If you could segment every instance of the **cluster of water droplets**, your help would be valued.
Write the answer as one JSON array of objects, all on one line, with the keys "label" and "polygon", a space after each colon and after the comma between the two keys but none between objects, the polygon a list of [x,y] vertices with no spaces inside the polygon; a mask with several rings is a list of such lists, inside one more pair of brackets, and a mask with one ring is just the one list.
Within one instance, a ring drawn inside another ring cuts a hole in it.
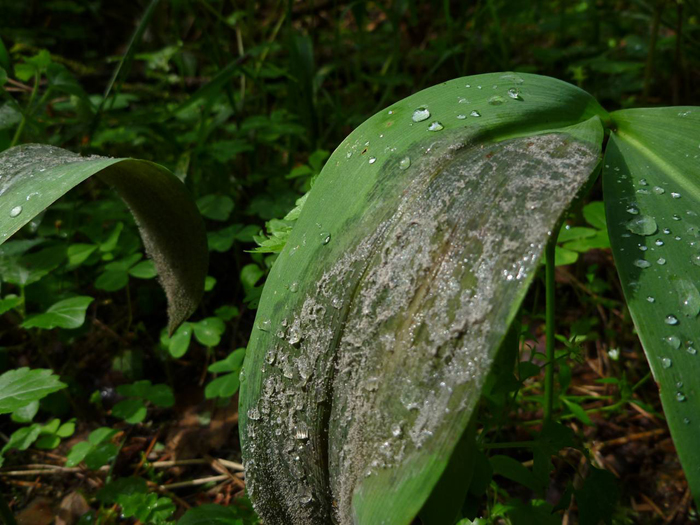
[{"label": "cluster of water droplets", "polygon": [[[673,273],[673,267],[669,264],[671,268],[655,275],[668,283],[667,291],[660,296],[646,295],[646,302],[656,310],[662,303],[666,308],[672,304],[675,311],[658,313],[666,334],[661,337],[661,354],[658,358],[662,369],[677,374],[683,373],[683,367],[674,367],[674,360],[676,355],[687,355],[696,356],[698,352],[693,341],[683,337],[684,328],[695,323],[700,310],[700,292],[685,268],[678,274]],[[700,227],[691,222],[699,215],[691,209],[671,215],[670,219],[678,225],[674,228],[670,226],[659,226],[657,219],[662,220],[642,212],[638,203],[629,201],[624,204],[624,209],[631,217],[625,220],[624,225],[627,232],[622,234],[623,239],[632,236],[642,241],[637,246],[644,256],[633,260],[632,264],[643,272],[653,272],[654,265],[665,266],[669,257],[663,253],[667,242],[658,236],[651,246],[647,246],[646,238],[660,234],[669,236],[673,241],[680,242],[681,251],[683,251],[684,236],[691,251],[690,262],[700,267],[700,255],[698,251],[700,239]],[[653,185],[650,192],[647,188],[651,185],[645,177],[638,181],[637,194],[649,196],[639,198],[650,199],[670,198],[680,203],[671,205],[677,209],[683,198],[682,192],[665,188],[661,185]],[[674,397],[677,402],[685,402],[687,398],[682,381],[677,381]],[[639,282],[631,282],[631,286],[636,293],[641,286]],[[620,183],[628,178],[625,174],[619,173],[617,182]],[[673,230],[680,228],[687,236],[675,234]],[[650,251],[662,252],[657,256],[651,256]],[[684,424],[690,424],[690,418],[684,418]],[[620,168],[614,167],[614,172],[620,172]],[[644,279],[642,283],[650,281]]]}]

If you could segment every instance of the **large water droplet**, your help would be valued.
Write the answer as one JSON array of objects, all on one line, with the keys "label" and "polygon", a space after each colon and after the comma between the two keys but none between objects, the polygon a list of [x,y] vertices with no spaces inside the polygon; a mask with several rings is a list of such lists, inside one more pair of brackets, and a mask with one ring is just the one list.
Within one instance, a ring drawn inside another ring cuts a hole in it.
[{"label": "large water droplet", "polygon": [[686,401],[686,396],[681,392],[677,392],[676,395],[676,399],[678,402],[682,402]]},{"label": "large water droplet", "polygon": [[660,258],[657,260],[657,264],[661,265],[665,265],[666,264],[666,260],[664,258]]},{"label": "large water droplet", "polygon": [[672,192],[671,195],[674,199],[678,199],[681,198],[681,194],[676,192]]},{"label": "large water droplet", "polygon": [[700,311],[700,293],[695,285],[690,281],[683,279],[673,282],[679,296],[681,312],[686,316],[691,317],[696,317]]},{"label": "large water droplet", "polygon": [[626,211],[629,213],[633,215],[638,215],[639,213],[639,209],[634,206],[630,206]]},{"label": "large water droplet", "polygon": [[261,331],[268,332],[271,330],[271,321],[268,319],[261,321],[258,325],[258,327]]},{"label": "large water droplet", "polygon": [[689,347],[685,350],[691,355],[695,355],[697,354],[697,350],[693,347]]},{"label": "large water droplet", "polygon": [[376,157],[370,157],[368,161],[370,165],[371,164],[374,164],[376,161],[377,160]]},{"label": "large water droplet", "polygon": [[647,298],[646,298],[648,302],[653,303],[655,302],[655,298],[652,296],[647,296]]},{"label": "large water droplet", "polygon": [[411,160],[410,157],[406,156],[407,157],[402,158],[400,162],[399,163],[399,167],[401,170],[405,170],[409,168],[411,164]]},{"label": "large water droplet", "polygon": [[677,325],[679,322],[677,318],[673,315],[667,315],[665,319],[664,320],[665,323],[669,325]]},{"label": "large water droplet", "polygon": [[464,114],[458,114],[456,118],[460,120],[463,120],[467,118],[468,117]]},{"label": "large water droplet", "polygon": [[331,234],[328,232],[322,232],[320,235],[321,239],[321,243],[324,245],[327,245],[331,240]]},{"label": "large water droplet", "polygon": [[665,338],[666,343],[676,350],[680,348],[681,343],[680,339],[676,336],[671,335]]},{"label": "large water droplet", "polygon": [[481,116],[480,112],[476,110],[472,110],[470,113],[471,116],[474,117],[479,117]]},{"label": "large water droplet", "polygon": [[666,357],[661,359],[661,363],[663,367],[663,368],[667,369],[671,367],[672,365],[672,361],[670,358],[666,358]]},{"label": "large water droplet", "polygon": [[641,178],[639,182],[641,186],[647,186],[648,184],[647,180],[645,178]]},{"label": "large water droplet", "polygon": [[629,231],[638,235],[652,235],[657,232],[658,227],[656,221],[652,217],[645,215],[638,215],[626,223],[626,227]]},{"label": "large water droplet", "polygon": [[659,186],[655,186],[653,189],[653,190],[656,194],[661,195],[665,193],[665,189]]},{"label": "large water droplet", "polygon": [[488,104],[496,106],[499,105],[503,104],[506,100],[504,98],[498,95],[494,95],[496,96],[492,96],[488,101]]},{"label": "large water droplet", "polygon": [[13,218],[18,216],[22,213],[23,209],[24,208],[20,205],[21,206],[16,206],[11,209],[9,213],[9,216]]},{"label": "large water droplet", "polygon": [[420,122],[428,119],[431,115],[428,109],[426,108],[417,108],[413,113],[412,118],[413,122]]},{"label": "large water droplet", "polygon": [[291,283],[289,287],[290,292],[295,293],[298,291],[299,287],[299,283],[296,281],[295,281]]},{"label": "large water droplet", "polygon": [[436,131],[440,131],[444,129],[444,126],[438,121],[434,121],[429,125],[428,130],[431,131],[435,132]]},{"label": "large water droplet", "polygon": [[636,267],[644,269],[645,268],[647,268],[651,266],[650,262],[643,259],[638,259],[633,262],[633,263]]},{"label": "large water droplet", "polygon": [[508,91],[508,96],[513,99],[517,100],[521,100],[520,93],[518,89],[516,88],[510,88]]}]

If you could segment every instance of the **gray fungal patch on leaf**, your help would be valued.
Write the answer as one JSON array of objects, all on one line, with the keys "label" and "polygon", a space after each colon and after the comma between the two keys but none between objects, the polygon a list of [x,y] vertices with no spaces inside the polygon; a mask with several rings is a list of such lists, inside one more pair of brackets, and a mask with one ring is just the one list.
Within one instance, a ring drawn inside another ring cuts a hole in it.
[{"label": "gray fungal patch on leaf", "polygon": [[[365,212],[340,229],[350,240],[334,258],[319,251],[318,264],[306,276],[314,285],[280,300],[274,307],[271,332],[256,334],[257,342],[267,352],[257,399],[243,418],[247,487],[266,524],[354,524],[353,498],[373,498],[369,483],[380,475],[392,490],[400,490],[402,481],[412,473],[445,467],[425,462],[430,454],[447,459],[466,426],[495,353],[537,267],[550,230],[599,162],[599,149],[562,134],[550,134],[486,144],[459,139],[454,134],[426,144],[431,153],[412,157],[411,170],[398,170],[402,152],[386,164],[366,202]],[[275,337],[275,328],[287,324],[282,337]]]}]

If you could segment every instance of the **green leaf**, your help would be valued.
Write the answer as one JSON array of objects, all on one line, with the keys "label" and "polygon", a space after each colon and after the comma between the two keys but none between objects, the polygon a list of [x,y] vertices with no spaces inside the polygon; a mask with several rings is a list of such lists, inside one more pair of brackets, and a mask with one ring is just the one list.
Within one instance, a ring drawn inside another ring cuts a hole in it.
[{"label": "green leaf", "polygon": [[80,296],[60,301],[51,306],[45,313],[32,316],[22,323],[22,328],[32,328],[51,329],[56,328],[73,329],[78,328],[84,324],[87,307],[93,302],[94,298],[85,296]]},{"label": "green leaf", "polygon": [[700,247],[700,163],[700,108],[665,108],[625,110],[613,113],[615,125],[605,154],[603,180],[609,234],[616,265],[630,312],[660,391],[664,412],[689,485],[696,502],[700,502],[700,393],[700,325],[697,317],[700,310]]},{"label": "green leaf", "polygon": [[16,422],[21,423],[30,423],[38,411],[39,407],[39,401],[35,400],[19,408],[12,413],[11,419]]},{"label": "green leaf", "polygon": [[195,337],[201,344],[210,347],[216,346],[220,343],[221,337],[225,330],[225,324],[222,319],[215,317],[210,317],[193,324],[193,328]]},{"label": "green leaf", "polygon": [[143,422],[147,413],[146,407],[140,399],[127,399],[117,403],[112,410],[112,416],[122,419],[131,424],[135,424]]},{"label": "green leaf", "polygon": [[9,450],[25,450],[35,442],[41,433],[41,425],[37,424],[34,424],[29,426],[20,428],[11,435],[9,440],[2,449],[3,454]]},{"label": "green leaf", "polygon": [[152,260],[147,260],[140,262],[134,266],[129,270],[129,275],[136,278],[143,279],[151,279],[157,276],[157,272],[155,266]]},{"label": "green leaf", "polygon": [[83,460],[85,464],[89,469],[96,470],[105,465],[113,461],[116,457],[118,453],[118,449],[117,445],[110,443],[101,443],[101,444],[93,446],[91,450],[86,454]]},{"label": "green leaf", "polygon": [[562,401],[570,411],[578,420],[587,425],[593,425],[593,422],[583,408],[578,404],[563,397],[560,397]]},{"label": "green leaf", "polygon": [[206,504],[194,507],[188,510],[178,522],[178,525],[243,525],[243,521],[238,518],[238,514],[234,509],[214,504]]},{"label": "green leaf", "polygon": [[[0,153],[0,177],[3,181],[3,197],[0,201],[0,244],[71,189],[91,176],[96,175],[115,188],[135,216],[141,232],[146,250],[154,262],[167,296],[171,332],[193,312],[202,296],[205,277],[207,273],[208,255],[204,225],[195,205],[182,184],[174,175],[161,166],[142,160],[92,157],[83,157],[55,147],[43,145],[22,145]],[[109,244],[103,244],[102,249],[109,248]]]},{"label": "green leaf", "polygon": [[230,215],[234,207],[233,201],[230,197],[221,195],[212,195],[214,194],[202,197],[197,200],[197,205],[201,214],[210,219],[218,221],[226,221]]},{"label": "green leaf", "polygon": [[67,456],[65,465],[68,467],[72,467],[76,466],[81,463],[87,454],[93,449],[93,445],[86,441],[82,441],[74,445],[73,446]]},{"label": "green leaf", "polygon": [[586,479],[582,488],[575,491],[579,512],[579,521],[581,525],[597,525],[602,521],[608,524],[613,523],[612,519],[620,493],[619,483],[615,476],[608,471],[591,467],[591,471]]},{"label": "green leaf", "polygon": [[89,258],[89,256],[97,250],[99,246],[94,244],[73,244],[67,248],[68,263],[69,267],[74,268],[79,266]]},{"label": "green leaf", "polygon": [[0,376],[0,414],[13,412],[33,402],[41,399],[50,394],[66,387],[51,370],[21,368],[6,372]]},{"label": "green leaf", "polygon": [[189,347],[192,335],[193,325],[186,322],[181,325],[170,339],[168,349],[171,356],[177,359],[183,356],[187,351]]},{"label": "green leaf", "polygon": [[605,211],[605,206],[604,202],[598,201],[588,203],[583,209],[582,212],[585,219],[591,226],[600,230],[606,230],[607,226]]},{"label": "green leaf", "polygon": [[116,503],[119,497],[139,493],[143,494],[147,493],[148,489],[146,481],[142,478],[131,476],[125,476],[108,483],[101,489],[97,492],[96,496],[97,500],[105,504],[111,504]]},{"label": "green leaf", "polygon": [[[301,213],[267,278],[246,355],[240,397],[240,431],[249,493],[265,523],[322,525],[330,522],[411,524],[441,477],[472,415],[495,354],[530,284],[551,230],[589,181],[599,162],[606,114],[588,94],[568,84],[539,76],[496,73],[452,80],[413,95],[377,113],[349,135],[329,159],[308,195]],[[296,456],[284,452],[290,444],[302,441]]]},{"label": "green leaf", "polygon": [[501,455],[497,455],[490,458],[490,462],[494,475],[500,475],[518,483],[536,492],[542,492],[542,487],[531,471],[525,467],[518,461],[508,456]]},{"label": "green leaf", "polygon": [[101,427],[91,432],[88,437],[88,442],[94,445],[98,445],[110,439],[118,433],[118,431],[107,427]]},{"label": "green leaf", "polygon": [[158,384],[151,387],[146,394],[145,399],[146,399],[156,406],[164,408],[168,408],[173,406],[175,402],[173,391],[168,385],[162,384]]},{"label": "green leaf", "polygon": [[20,306],[23,302],[22,298],[12,294],[9,294],[0,300],[0,315],[5,313]]},{"label": "green leaf", "polygon": [[230,354],[224,359],[212,364],[208,367],[208,371],[213,373],[232,372],[236,372],[240,371],[245,355],[245,348],[239,348]]},{"label": "green leaf", "polygon": [[205,397],[208,399],[219,397],[220,398],[227,398],[233,396],[238,390],[240,385],[238,373],[229,373],[213,380],[206,385],[205,390]]},{"label": "green leaf", "polygon": [[110,292],[117,291],[125,287],[128,283],[128,275],[127,271],[121,270],[109,270],[99,275],[95,282],[95,288]]}]

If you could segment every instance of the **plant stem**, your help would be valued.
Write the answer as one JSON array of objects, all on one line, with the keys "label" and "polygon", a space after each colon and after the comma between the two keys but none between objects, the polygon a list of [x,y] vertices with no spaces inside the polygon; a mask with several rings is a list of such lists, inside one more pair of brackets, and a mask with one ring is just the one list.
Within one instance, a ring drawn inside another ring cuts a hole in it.
[{"label": "plant stem", "polygon": [[16,525],[17,523],[11,510],[8,505],[4,495],[0,492],[0,517],[5,525]]},{"label": "plant stem", "polygon": [[554,350],[555,336],[555,256],[556,242],[559,230],[559,226],[553,229],[552,234],[545,248],[546,270],[545,282],[546,294],[546,358],[545,373],[544,396],[544,420],[547,421],[551,420],[554,395],[554,370],[555,354]]},{"label": "plant stem", "polygon": [[34,86],[29,100],[26,108],[23,113],[22,118],[18,127],[13,137],[10,147],[16,146],[20,139],[29,116],[30,116],[33,103],[37,93],[40,81],[40,74],[37,72],[35,76]]},{"label": "plant stem", "polygon": [[663,0],[659,0],[656,5],[653,17],[646,65],[645,69],[642,99],[644,102],[648,101],[648,97],[650,92],[653,70],[655,49],[658,37],[660,24],[664,1]]}]

